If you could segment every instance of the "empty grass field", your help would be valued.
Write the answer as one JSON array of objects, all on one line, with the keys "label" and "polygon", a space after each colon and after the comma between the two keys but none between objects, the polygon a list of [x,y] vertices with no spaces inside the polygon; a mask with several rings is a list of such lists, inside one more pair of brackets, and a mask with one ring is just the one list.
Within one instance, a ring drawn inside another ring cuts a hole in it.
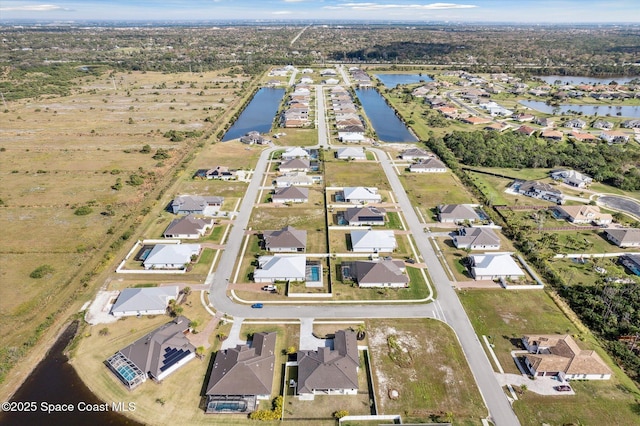
[{"label": "empty grass field", "polygon": [[325,178],[327,186],[348,187],[362,186],[371,187],[376,187],[380,190],[391,190],[385,174],[379,164],[375,163],[365,163],[337,161],[325,162]]},{"label": "empty grass field", "polygon": [[412,204],[418,206],[428,219],[431,215],[431,209],[441,204],[453,204],[474,203],[473,198],[459,181],[456,176],[448,172],[446,173],[433,173],[415,174],[405,173],[400,175],[400,179]]}]

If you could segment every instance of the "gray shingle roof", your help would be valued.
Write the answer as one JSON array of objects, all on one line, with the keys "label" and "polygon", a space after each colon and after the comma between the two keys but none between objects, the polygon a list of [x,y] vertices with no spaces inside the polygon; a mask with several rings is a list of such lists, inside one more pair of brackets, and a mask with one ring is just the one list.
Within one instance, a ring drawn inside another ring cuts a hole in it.
[{"label": "gray shingle roof", "polygon": [[408,277],[402,272],[403,262],[390,260],[380,260],[378,261],[358,261],[354,262],[354,275],[358,284],[377,283],[400,283],[405,284],[409,282]]},{"label": "gray shingle roof", "polygon": [[307,232],[306,230],[298,230],[291,226],[287,226],[281,230],[265,231],[263,233],[263,237],[265,241],[265,245],[267,250],[282,248],[293,248],[297,249],[299,248],[304,250],[306,248]]},{"label": "gray shingle roof", "polygon": [[358,368],[359,364],[356,332],[348,330],[338,330],[335,335],[333,351],[327,347],[320,347],[316,350],[299,351],[297,355],[298,369],[298,394],[311,393],[315,390],[332,389],[358,389]]},{"label": "gray shingle roof", "polygon": [[224,396],[233,395],[266,395],[271,394],[272,389],[275,360],[276,332],[260,332],[254,334],[251,347],[244,345],[238,345],[234,348],[219,351],[216,355],[210,378],[207,387],[206,395]]}]

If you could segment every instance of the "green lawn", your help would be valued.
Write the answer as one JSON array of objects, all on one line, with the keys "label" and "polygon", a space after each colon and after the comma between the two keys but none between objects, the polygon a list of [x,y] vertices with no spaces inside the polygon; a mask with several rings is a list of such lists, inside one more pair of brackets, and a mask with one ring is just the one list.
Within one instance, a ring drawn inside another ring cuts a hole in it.
[{"label": "green lawn", "polygon": [[452,173],[426,173],[422,174],[412,173],[405,173],[399,176],[402,183],[412,204],[419,207],[428,221],[431,216],[431,209],[441,204],[460,204],[469,203],[474,201],[473,197]]},{"label": "green lawn", "polygon": [[400,213],[396,212],[387,212],[386,216],[387,218],[385,225],[386,228],[393,229],[403,230],[402,222],[400,220]]},{"label": "green lawn", "polygon": [[376,163],[338,162],[325,162],[325,178],[327,186],[336,186],[340,187],[359,186],[376,187],[380,190],[390,190],[390,186],[388,182],[385,174],[380,165]]}]

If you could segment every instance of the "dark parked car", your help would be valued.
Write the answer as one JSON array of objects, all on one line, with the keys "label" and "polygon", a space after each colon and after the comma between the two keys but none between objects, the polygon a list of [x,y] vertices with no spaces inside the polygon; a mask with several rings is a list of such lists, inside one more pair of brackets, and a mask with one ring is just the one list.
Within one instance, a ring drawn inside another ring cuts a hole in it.
[{"label": "dark parked car", "polygon": [[263,304],[261,303],[255,303],[250,306],[253,308],[263,308]]},{"label": "dark parked car", "polygon": [[557,391],[563,392],[570,391],[572,390],[570,386],[568,385],[558,385],[560,386],[556,386],[553,388]]}]

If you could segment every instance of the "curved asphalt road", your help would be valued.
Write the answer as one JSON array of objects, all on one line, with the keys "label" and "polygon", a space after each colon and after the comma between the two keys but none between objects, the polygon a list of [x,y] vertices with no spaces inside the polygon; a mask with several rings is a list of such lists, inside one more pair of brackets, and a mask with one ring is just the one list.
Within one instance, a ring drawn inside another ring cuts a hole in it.
[{"label": "curved asphalt road", "polygon": [[[206,281],[210,286],[210,303],[219,311],[243,318],[269,318],[290,319],[311,318],[315,319],[364,318],[434,318],[433,304],[371,305],[366,304],[340,305],[321,303],[317,305],[271,305],[257,311],[248,306],[234,303],[227,295],[227,286],[243,242],[244,233],[257,198],[271,153],[280,148],[270,148],[262,152],[232,228],[216,271]],[[370,148],[377,156],[406,219],[406,223],[427,266],[432,283],[437,291],[437,303],[441,309],[444,322],[451,326],[457,336],[487,407],[491,419],[496,425],[514,426],[520,424],[495,376],[493,369],[469,320],[447,276],[434,251],[414,210],[386,153],[378,149]],[[319,147],[329,147],[328,131],[322,87],[316,85],[317,112]]]}]

